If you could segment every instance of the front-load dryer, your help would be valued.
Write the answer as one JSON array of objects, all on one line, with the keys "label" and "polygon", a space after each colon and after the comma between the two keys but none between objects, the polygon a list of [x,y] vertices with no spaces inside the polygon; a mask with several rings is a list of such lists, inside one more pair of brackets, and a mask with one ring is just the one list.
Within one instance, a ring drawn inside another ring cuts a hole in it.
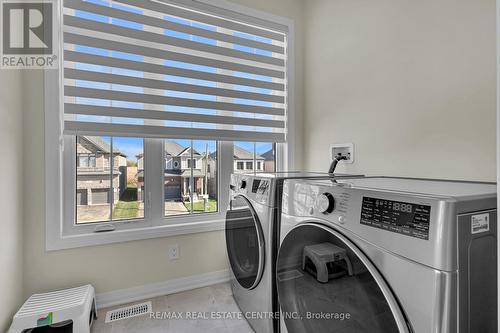
[{"label": "front-load dryer", "polygon": [[277,285],[281,314],[282,332],[295,333],[350,332],[388,333],[396,332],[433,333],[475,333],[497,332],[497,232],[496,184],[379,177],[335,181],[289,180],[284,182],[279,254],[277,260]]},{"label": "front-load dryer", "polygon": [[274,173],[236,173],[231,176],[230,205],[226,215],[226,224],[225,229],[227,250],[231,271],[231,286],[234,298],[241,311],[256,333],[270,333],[279,331],[279,309],[277,301],[275,270],[281,209],[281,203],[283,183],[285,179],[328,179],[332,180],[355,176],[347,175],[320,173],[288,172],[278,172]]}]

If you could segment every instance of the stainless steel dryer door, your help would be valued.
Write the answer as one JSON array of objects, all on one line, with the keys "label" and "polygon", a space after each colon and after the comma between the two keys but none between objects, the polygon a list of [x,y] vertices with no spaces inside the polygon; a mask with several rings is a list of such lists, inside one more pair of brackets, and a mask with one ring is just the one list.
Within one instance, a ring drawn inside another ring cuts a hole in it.
[{"label": "stainless steel dryer door", "polygon": [[231,200],[230,207],[226,214],[225,235],[226,233],[226,243],[230,266],[235,277],[238,282],[243,288],[252,289],[256,287],[260,281],[264,268],[265,255],[264,250],[264,240],[262,228],[258,217],[250,202],[243,195],[238,195]]},{"label": "stainless steel dryer door", "polygon": [[[317,223],[303,223],[291,229],[284,239],[280,247],[277,263],[277,279],[279,299],[283,321],[289,333],[356,332],[378,333],[409,332],[408,325],[396,300],[383,278],[367,257],[348,239],[333,229]],[[325,270],[321,271],[323,260],[327,268],[327,276],[325,280]]]}]

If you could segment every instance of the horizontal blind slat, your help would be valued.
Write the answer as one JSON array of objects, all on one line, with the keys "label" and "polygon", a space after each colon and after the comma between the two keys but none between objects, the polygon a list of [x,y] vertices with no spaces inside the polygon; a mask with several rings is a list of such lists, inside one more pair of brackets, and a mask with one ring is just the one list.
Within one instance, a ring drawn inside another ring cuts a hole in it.
[{"label": "horizontal blind slat", "polygon": [[242,32],[283,42],[285,38],[284,34],[271,31],[270,30],[262,29],[249,25],[201,13],[178,7],[147,0],[140,1],[134,0],[113,0],[116,2],[126,4],[134,7],[141,8],[170,15],[211,25]]},{"label": "horizontal blind slat", "polygon": [[64,86],[64,92],[66,96],[122,101],[150,104],[155,104],[169,106],[177,106],[215,110],[220,110],[271,115],[283,116],[285,112],[284,108],[279,108],[259,106],[232,103],[220,102],[183,98],[163,96],[150,94],[125,92],[120,91],[78,87],[68,86]]},{"label": "horizontal blind slat", "polygon": [[283,59],[274,58],[237,50],[182,39],[159,34],[135,29],[127,28],[116,25],[108,24],[66,15],[64,15],[64,25],[71,26],[88,30],[117,35],[121,37],[125,37],[179,47],[197,51],[253,61],[283,67],[285,64]]},{"label": "horizontal blind slat", "polygon": [[201,123],[248,126],[264,127],[280,129],[285,128],[285,122],[278,120],[259,119],[227,116],[197,114],[177,112],[160,111],[154,110],[125,108],[100,106],[80,104],[65,103],[65,113],[73,115],[102,116],[128,118],[177,121],[186,121],[188,118],[190,122]]},{"label": "horizontal blind slat", "polygon": [[169,51],[148,47],[134,45],[100,38],[90,37],[68,32],[64,32],[64,42],[73,44],[89,46],[106,50],[111,50],[161,59],[166,59],[215,68],[225,69],[229,70],[278,78],[283,79],[285,76],[283,71],[274,70],[270,69],[246,65],[233,62],[218,60]]},{"label": "horizontal blind slat", "polygon": [[193,128],[161,127],[163,126],[134,125],[118,124],[94,123],[86,122],[64,121],[64,134],[73,135],[77,135],[98,136],[106,133],[111,136],[130,137],[142,137],[163,138],[165,137],[183,139],[187,138],[207,140],[212,140],[216,138],[220,140],[232,141],[236,140],[266,142],[285,142],[285,133],[243,131],[233,130]]},{"label": "horizontal blind slat", "polygon": [[269,51],[280,54],[284,54],[286,50],[282,46],[261,42],[236,36],[178,23],[169,21],[163,19],[141,14],[134,13],[110,7],[107,7],[87,2],[76,0],[64,0],[65,7],[73,9],[124,20],[134,22],[164,29],[183,33],[220,41],[232,44],[240,45],[263,50]]},{"label": "horizontal blind slat", "polygon": [[69,61],[118,68],[168,75],[209,81],[246,86],[274,90],[283,92],[285,88],[284,84],[238,77],[229,75],[211,73],[187,69],[172,67],[144,62],[135,61],[116,58],[65,50],[64,53],[64,60]]},{"label": "horizontal blind slat", "polygon": [[240,91],[231,89],[215,88],[211,87],[187,84],[171,82],[163,80],[157,80],[123,75],[111,74],[67,68],[64,73],[64,77],[69,79],[90,81],[108,83],[148,88],[200,94],[244,99],[278,103],[284,103],[284,97],[282,96]]}]

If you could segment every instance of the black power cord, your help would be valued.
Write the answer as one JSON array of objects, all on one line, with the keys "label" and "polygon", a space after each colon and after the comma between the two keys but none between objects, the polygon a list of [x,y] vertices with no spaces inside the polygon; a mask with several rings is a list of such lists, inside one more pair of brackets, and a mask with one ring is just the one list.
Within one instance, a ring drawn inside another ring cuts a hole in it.
[{"label": "black power cord", "polygon": [[347,157],[345,156],[339,155],[335,157],[331,164],[328,172],[329,174],[333,174],[336,168],[339,161],[343,160],[347,160]]}]

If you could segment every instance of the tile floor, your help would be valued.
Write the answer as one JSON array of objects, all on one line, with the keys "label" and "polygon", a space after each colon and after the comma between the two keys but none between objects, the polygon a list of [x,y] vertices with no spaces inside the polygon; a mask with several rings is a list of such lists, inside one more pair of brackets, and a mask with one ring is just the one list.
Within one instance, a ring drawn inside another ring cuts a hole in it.
[{"label": "tile floor", "polygon": [[[216,333],[214,332],[227,333],[233,332],[242,333],[251,333],[253,331],[244,319],[236,319],[233,314],[240,312],[232,296],[229,284],[225,283],[160,297],[151,299],[153,312],[170,313],[181,313],[184,318],[187,312],[204,313],[209,319],[153,319],[149,314],[138,317],[116,321],[110,324],[104,324],[106,312],[126,305],[117,306],[99,310],[98,313],[98,320],[94,323],[92,333],[152,333],[161,332],[174,333]],[[230,313],[232,318],[216,319],[210,319],[213,312],[220,313]],[[141,302],[134,302],[133,304]]]}]

